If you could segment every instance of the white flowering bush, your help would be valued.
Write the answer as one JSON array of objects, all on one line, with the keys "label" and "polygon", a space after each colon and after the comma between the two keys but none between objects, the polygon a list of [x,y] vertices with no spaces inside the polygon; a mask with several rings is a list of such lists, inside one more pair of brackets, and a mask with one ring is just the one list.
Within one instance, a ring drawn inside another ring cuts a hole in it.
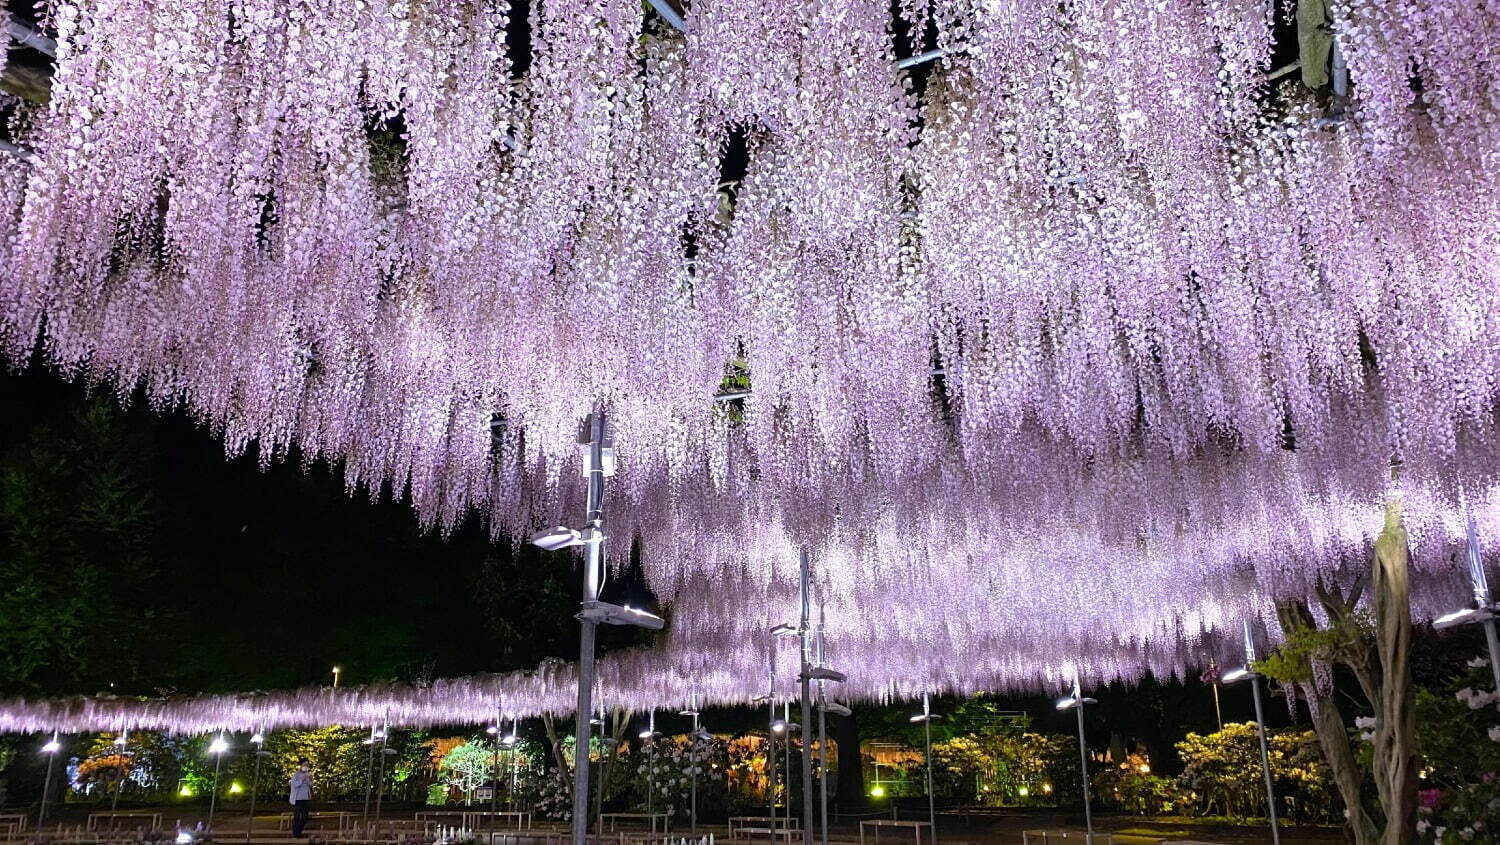
[{"label": "white flowering bush", "polygon": [[1418,690],[1417,719],[1422,770],[1419,791],[1418,842],[1439,845],[1500,842],[1500,696],[1492,688],[1494,681],[1487,660],[1477,658],[1466,663],[1466,671],[1441,688]]},{"label": "white flowering bush", "polygon": [[650,806],[652,810],[683,818],[688,817],[695,776],[697,786],[700,817],[708,804],[722,799],[728,762],[727,744],[717,737],[694,740],[686,736],[655,739],[654,751],[644,743],[634,750],[635,791],[639,798],[639,809],[645,810],[647,789],[652,791]]}]

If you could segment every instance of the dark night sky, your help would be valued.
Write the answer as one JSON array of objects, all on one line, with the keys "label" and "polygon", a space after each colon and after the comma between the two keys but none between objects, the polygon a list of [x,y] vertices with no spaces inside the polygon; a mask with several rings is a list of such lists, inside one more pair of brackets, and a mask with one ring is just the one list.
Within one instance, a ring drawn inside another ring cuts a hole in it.
[{"label": "dark night sky", "polygon": [[[130,464],[152,492],[156,527],[150,541],[157,573],[141,609],[164,621],[168,643],[156,666],[145,666],[135,680],[110,678],[120,692],[183,691],[281,688],[328,681],[330,666],[340,665],[344,682],[452,676],[484,671],[534,667],[544,656],[576,656],[577,558],[491,543],[480,519],[472,516],[450,537],[422,530],[407,503],[346,493],[339,470],[321,462],[304,472],[295,456],[262,472],[253,455],[227,460],[220,442],[181,412],[157,415],[136,402],[112,415],[135,446]],[[35,367],[25,373],[0,375],[0,456],[43,429],[66,431],[71,416],[90,400],[84,388]],[[647,596],[638,577],[611,580],[643,605]],[[82,689],[47,689],[51,692],[91,692],[108,684],[102,674],[90,676]]]}]

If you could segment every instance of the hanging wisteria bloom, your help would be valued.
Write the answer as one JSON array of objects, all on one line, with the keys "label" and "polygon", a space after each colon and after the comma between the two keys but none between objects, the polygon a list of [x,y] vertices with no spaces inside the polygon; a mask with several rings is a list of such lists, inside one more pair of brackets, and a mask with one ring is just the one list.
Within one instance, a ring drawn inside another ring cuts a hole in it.
[{"label": "hanging wisteria bloom", "polygon": [[[593,408],[608,410],[621,466],[607,493],[610,564],[624,565],[634,546],[672,625],[653,652],[612,656],[603,681],[628,706],[750,699],[771,656],[765,628],[794,617],[798,550],[808,548],[829,659],[851,670],[851,697],[1050,686],[1074,671],[1091,681],[1177,674],[1209,656],[1237,662],[1233,632],[1283,598],[1361,566],[1387,498],[1399,492],[1413,544],[1419,616],[1462,599],[1446,554],[1465,532],[1461,490],[1484,537],[1500,534],[1496,405],[1500,392],[1500,88],[1490,56],[1500,22],[1483,4],[1335,2],[1330,25],[1349,83],[1332,94],[1270,80],[1274,3],[921,0],[893,4],[696,0],[678,33],[633,0],[365,2],[62,0],[46,9],[58,43],[50,101],[14,123],[29,160],[0,152],[0,347],[11,366],[34,360],[160,408],[185,407],[238,454],[341,462],[351,492],[403,497],[438,531],[479,513],[499,539],[575,519],[583,502],[577,424]],[[555,668],[432,691],[394,690],[347,698],[206,699],[162,716],[28,704],[0,729],[122,721],[220,726],[369,720],[385,706],[412,724],[481,712],[501,693],[525,712],[565,712],[571,675]],[[896,57],[932,45],[946,54],[918,75]]]}]

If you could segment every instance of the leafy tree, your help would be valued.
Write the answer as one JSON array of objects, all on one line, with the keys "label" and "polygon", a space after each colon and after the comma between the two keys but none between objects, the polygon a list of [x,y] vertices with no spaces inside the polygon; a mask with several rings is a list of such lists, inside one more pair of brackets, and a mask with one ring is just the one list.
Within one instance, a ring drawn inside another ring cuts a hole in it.
[{"label": "leafy tree", "polygon": [[[319,729],[278,731],[267,735],[265,749],[271,753],[264,766],[263,777],[284,787],[297,767],[299,758],[307,757],[311,765],[315,800],[363,797],[366,789],[371,747],[364,742],[369,736],[368,730],[332,726]],[[253,758],[246,753],[243,757],[253,766]]]},{"label": "leafy tree", "polygon": [[491,781],[494,771],[495,750],[491,745],[475,740],[471,740],[453,748],[443,757],[439,767],[439,774],[447,783],[458,788],[467,796],[471,796],[475,789]]},{"label": "leafy tree", "polygon": [[139,677],[143,656],[163,633],[151,597],[158,569],[150,551],[157,520],[145,476],[150,443],[124,428],[111,398],[96,397],[73,408],[60,427],[40,425],[0,456],[0,616],[0,692],[20,693],[67,690],[91,692]]}]

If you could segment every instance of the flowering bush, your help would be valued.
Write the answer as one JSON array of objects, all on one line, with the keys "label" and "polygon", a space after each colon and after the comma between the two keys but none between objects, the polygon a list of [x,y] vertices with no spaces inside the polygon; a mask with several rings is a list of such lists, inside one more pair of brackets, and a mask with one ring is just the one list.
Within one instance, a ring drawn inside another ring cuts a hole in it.
[{"label": "flowering bush", "polygon": [[695,740],[685,736],[656,739],[654,753],[644,746],[636,750],[636,784],[642,796],[642,810],[645,805],[644,796],[647,789],[655,789],[650,804],[653,811],[684,817],[688,815],[696,776],[700,816],[709,801],[716,803],[722,797],[729,762],[728,745],[724,739],[715,737]]},{"label": "flowering bush", "polygon": [[539,782],[539,794],[533,810],[544,818],[570,822],[572,809],[572,797],[569,786],[554,768],[548,770]]},{"label": "flowering bush", "polygon": [[1091,778],[1091,788],[1104,802],[1138,815],[1152,815],[1170,813],[1192,802],[1192,796],[1171,779],[1152,774],[1148,759],[1140,753],[1130,753],[1120,763],[1104,765]]},{"label": "flowering bush", "polygon": [[[1204,735],[1190,733],[1176,746],[1185,767],[1178,781],[1189,793],[1190,800],[1199,813],[1262,818],[1265,814],[1264,780],[1255,722],[1226,724],[1221,731]],[[1329,777],[1312,731],[1273,730],[1268,733],[1268,751],[1282,816],[1304,820],[1327,820],[1333,816],[1333,799]]]},{"label": "flowering bush", "polygon": [[1439,689],[1419,689],[1416,703],[1419,746],[1421,757],[1418,834],[1420,842],[1450,845],[1500,841],[1500,694],[1486,689],[1494,683],[1487,659],[1477,658],[1468,662],[1466,670]]}]

